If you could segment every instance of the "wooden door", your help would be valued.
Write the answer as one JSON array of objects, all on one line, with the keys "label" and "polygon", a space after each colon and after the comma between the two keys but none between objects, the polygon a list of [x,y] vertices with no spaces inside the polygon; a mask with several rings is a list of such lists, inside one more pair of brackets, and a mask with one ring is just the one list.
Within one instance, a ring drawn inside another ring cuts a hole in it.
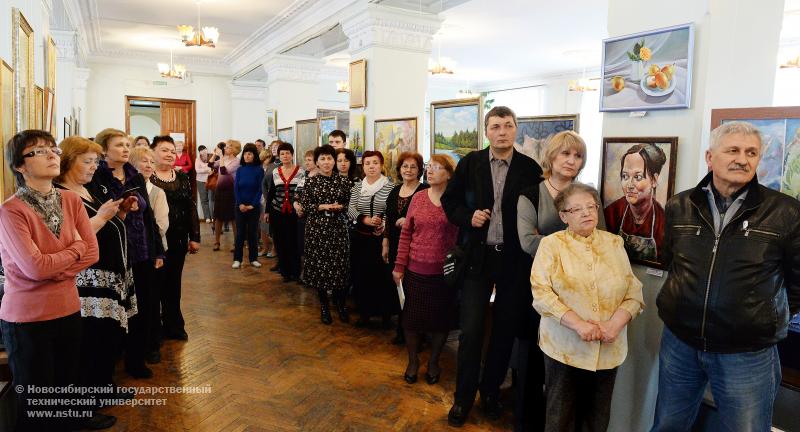
[{"label": "wooden door", "polygon": [[[195,126],[195,101],[166,100],[162,98],[161,109],[161,132],[164,136],[173,133],[181,133],[185,135],[184,146],[184,151],[187,152],[193,165],[195,160],[196,147]],[[193,166],[190,176],[194,188],[195,171]]]}]

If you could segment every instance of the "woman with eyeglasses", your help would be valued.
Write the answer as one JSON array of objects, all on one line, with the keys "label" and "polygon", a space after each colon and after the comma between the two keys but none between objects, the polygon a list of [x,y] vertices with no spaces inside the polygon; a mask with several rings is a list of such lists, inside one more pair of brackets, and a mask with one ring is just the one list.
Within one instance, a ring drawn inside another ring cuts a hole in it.
[{"label": "woman with eyeglasses", "polygon": [[[22,389],[17,395],[17,430],[48,430],[73,426],[65,420],[38,419],[28,414],[30,410],[59,411],[69,406],[34,406],[29,398],[40,397],[28,392],[29,386],[62,388],[78,384],[81,340],[81,304],[75,277],[99,259],[97,240],[87,213],[79,196],[71,191],[58,190],[52,182],[60,173],[60,150],[50,134],[39,130],[25,130],[14,135],[6,145],[5,158],[18,186],[18,191],[0,206],[0,253],[5,273],[4,296],[0,308],[0,322],[15,389]],[[48,394],[50,398],[72,398],[66,394]]]},{"label": "woman with eyeglasses", "polygon": [[598,192],[592,187],[575,182],[562,189],[554,201],[559,217],[568,228],[545,237],[540,241],[531,272],[533,306],[541,316],[539,331],[539,346],[545,355],[546,431],[585,430],[603,431],[608,427],[611,403],[617,368],[625,360],[627,353],[627,324],[643,310],[642,284],[633,274],[622,240],[619,236],[597,229],[600,201]]},{"label": "woman with eyeglasses", "polygon": [[[441,204],[441,197],[455,171],[455,163],[449,155],[434,154],[426,170],[430,188],[412,196],[398,242],[397,258],[394,264],[393,277],[397,284],[402,283],[407,295],[402,313],[402,319],[408,356],[408,363],[403,378],[410,384],[417,382],[417,371],[419,367],[418,350],[421,338],[426,332],[431,334],[431,352],[425,376],[427,384],[433,385],[439,381],[441,372],[439,357],[455,319],[457,287],[448,285],[444,280],[443,267],[446,254],[456,243],[459,228],[448,221]],[[405,180],[409,173],[401,167],[409,161],[400,157],[400,170]]]}]

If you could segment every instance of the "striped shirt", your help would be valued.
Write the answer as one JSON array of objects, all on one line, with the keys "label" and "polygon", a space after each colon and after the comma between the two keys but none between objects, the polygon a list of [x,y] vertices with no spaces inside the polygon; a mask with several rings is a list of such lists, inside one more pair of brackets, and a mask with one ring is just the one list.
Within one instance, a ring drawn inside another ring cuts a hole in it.
[{"label": "striped shirt", "polygon": [[362,180],[355,183],[351,191],[351,197],[348,209],[348,217],[354,221],[358,221],[360,215],[368,217],[377,216],[384,217],[386,212],[386,202],[389,195],[395,186],[395,184],[388,182],[374,194],[370,196],[362,196],[361,193]]},{"label": "striped shirt", "polygon": [[272,170],[271,181],[269,185],[266,198],[270,204],[270,210],[277,212],[281,212],[286,197],[285,190],[285,183],[283,178],[280,177],[282,172],[285,179],[289,181],[289,207],[291,208],[293,203],[299,201],[299,189],[304,184],[305,176],[305,172],[300,166],[294,166],[297,171],[293,178],[289,179],[292,173],[291,171],[284,171],[282,166]]}]

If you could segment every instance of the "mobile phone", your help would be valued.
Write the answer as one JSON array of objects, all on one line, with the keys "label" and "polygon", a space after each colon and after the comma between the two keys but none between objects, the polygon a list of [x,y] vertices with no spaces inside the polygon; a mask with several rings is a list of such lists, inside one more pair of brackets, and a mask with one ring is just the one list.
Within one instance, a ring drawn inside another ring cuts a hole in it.
[{"label": "mobile phone", "polygon": [[140,189],[139,185],[134,187],[130,188],[123,191],[118,197],[124,199],[132,195]]}]

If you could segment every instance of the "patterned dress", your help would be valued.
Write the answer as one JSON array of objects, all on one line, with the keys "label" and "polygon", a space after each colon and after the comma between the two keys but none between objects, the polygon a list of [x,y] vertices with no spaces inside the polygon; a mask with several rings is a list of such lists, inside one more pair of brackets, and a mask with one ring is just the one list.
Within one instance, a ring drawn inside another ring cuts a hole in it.
[{"label": "patterned dress", "polygon": [[349,281],[350,254],[348,230],[344,211],[336,212],[318,211],[319,204],[340,203],[346,209],[349,203],[350,193],[350,183],[348,179],[336,174],[329,176],[318,174],[305,180],[300,201],[306,215],[305,238],[304,250],[305,254],[304,280],[311,288],[341,290],[347,288]]}]

